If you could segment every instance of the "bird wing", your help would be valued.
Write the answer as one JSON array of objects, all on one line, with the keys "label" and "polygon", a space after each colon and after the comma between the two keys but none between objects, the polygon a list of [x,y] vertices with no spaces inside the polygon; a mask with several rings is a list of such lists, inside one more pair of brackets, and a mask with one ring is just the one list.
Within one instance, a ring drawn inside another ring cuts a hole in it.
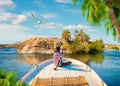
[{"label": "bird wing", "polygon": [[31,14],[34,19],[38,21],[40,21],[37,17],[32,14]]}]

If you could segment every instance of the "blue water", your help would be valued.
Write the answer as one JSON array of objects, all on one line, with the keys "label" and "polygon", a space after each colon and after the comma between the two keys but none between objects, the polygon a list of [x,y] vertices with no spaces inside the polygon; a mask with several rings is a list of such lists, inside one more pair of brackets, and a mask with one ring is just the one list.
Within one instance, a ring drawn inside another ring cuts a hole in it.
[{"label": "blue water", "polygon": [[120,57],[120,50],[104,50],[104,53],[108,55]]},{"label": "blue water", "polygon": [[90,67],[94,69],[97,73],[108,85],[109,86],[120,86],[120,82],[119,84],[120,78],[120,57],[108,56],[105,55],[105,58],[102,64],[95,64],[94,62],[90,62]]},{"label": "blue water", "polygon": [[3,48],[5,49],[0,49],[0,68],[4,68],[6,71],[13,71],[17,73],[18,77],[19,78],[20,78],[24,75],[32,68],[33,68],[33,66],[25,63],[26,62],[22,62],[17,59],[21,56],[18,54],[17,55],[16,48]]},{"label": "blue water", "polygon": [[[104,54],[92,55],[88,55],[90,54],[84,55],[65,55],[70,58],[71,58],[71,57],[78,60],[82,61],[89,65],[92,69],[94,69],[99,76],[109,85],[107,86],[120,86],[120,82],[119,84],[120,78],[120,57],[118,56],[112,56],[102,53]],[[28,56],[29,55],[21,55],[17,53],[16,48],[3,48],[5,49],[0,49],[0,68],[3,68],[7,70],[8,71],[13,71],[17,73],[19,79],[23,76],[31,69],[35,66],[33,65],[31,65],[34,61],[31,63],[30,61],[32,60],[35,60],[35,64],[37,61],[38,63],[50,58],[51,58],[51,55],[41,55],[37,54]],[[28,60],[29,60],[29,62],[27,61]],[[30,60],[28,59],[32,59]]]}]

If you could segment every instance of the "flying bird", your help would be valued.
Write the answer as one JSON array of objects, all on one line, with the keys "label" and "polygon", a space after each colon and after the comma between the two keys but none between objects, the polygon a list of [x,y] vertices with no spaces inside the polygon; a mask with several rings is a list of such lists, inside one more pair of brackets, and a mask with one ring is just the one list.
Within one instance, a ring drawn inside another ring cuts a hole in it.
[{"label": "flying bird", "polygon": [[37,21],[38,24],[41,24],[42,23],[35,15],[31,14],[33,18]]}]

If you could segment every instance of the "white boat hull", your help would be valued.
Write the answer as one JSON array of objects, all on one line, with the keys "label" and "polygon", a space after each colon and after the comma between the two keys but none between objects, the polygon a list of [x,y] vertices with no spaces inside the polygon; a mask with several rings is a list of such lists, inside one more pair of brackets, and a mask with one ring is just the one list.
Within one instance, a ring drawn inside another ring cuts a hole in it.
[{"label": "white boat hull", "polygon": [[68,60],[72,62],[72,64],[68,66],[60,67],[57,68],[57,70],[53,70],[54,66],[53,61],[53,59],[48,60],[43,62],[38,65],[40,66],[36,66],[36,68],[32,71],[30,71],[27,75],[22,78],[23,81],[32,74],[32,72],[40,70],[39,71],[37,75],[36,73],[36,76],[32,78],[32,80],[28,83],[31,84],[33,80],[33,79],[37,77],[42,78],[51,78],[49,77],[61,78],[66,76],[67,77],[75,77],[84,76],[86,79],[89,85],[90,86],[107,86],[101,78],[88,66],[82,62],[74,59],[66,58],[66,60]]}]

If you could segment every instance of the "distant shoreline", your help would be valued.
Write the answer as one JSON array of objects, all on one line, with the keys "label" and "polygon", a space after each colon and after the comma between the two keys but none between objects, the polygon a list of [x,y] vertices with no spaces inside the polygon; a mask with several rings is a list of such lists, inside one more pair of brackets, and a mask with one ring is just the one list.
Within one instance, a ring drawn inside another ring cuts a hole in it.
[{"label": "distant shoreline", "polygon": [[0,44],[0,49],[3,48],[16,48],[17,46],[17,44]]},{"label": "distant shoreline", "polygon": [[[16,43],[14,44],[0,44],[0,48],[16,48],[18,44]],[[110,44],[103,44],[105,45],[105,49],[112,50],[110,48],[114,47],[115,46],[119,48],[120,50],[120,45]]]},{"label": "distant shoreline", "polygon": [[103,44],[105,45],[105,49],[110,50],[115,50],[111,48],[115,47],[118,47],[120,51],[120,45],[110,44]]}]

